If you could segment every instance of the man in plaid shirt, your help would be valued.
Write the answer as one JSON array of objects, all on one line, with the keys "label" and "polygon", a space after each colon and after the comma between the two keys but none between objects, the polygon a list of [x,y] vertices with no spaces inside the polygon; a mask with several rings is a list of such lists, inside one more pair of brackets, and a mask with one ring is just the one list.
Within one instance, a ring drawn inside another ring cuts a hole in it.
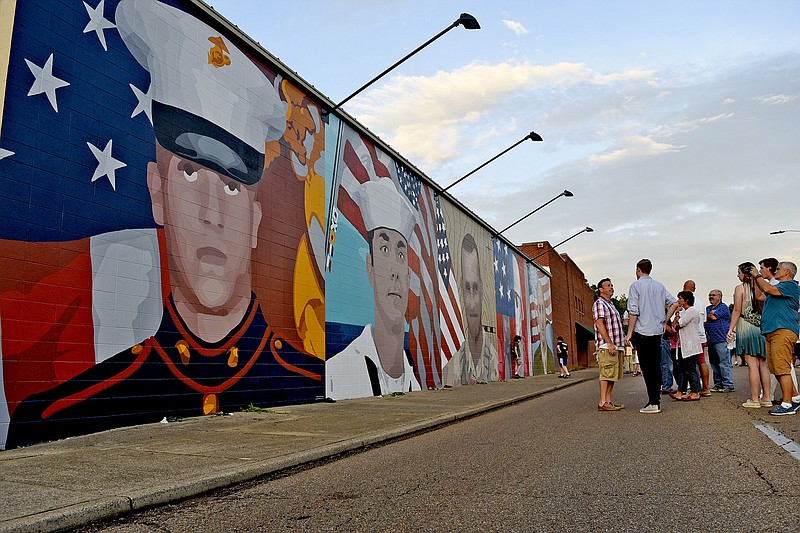
[{"label": "man in plaid shirt", "polygon": [[598,360],[600,371],[600,398],[598,406],[598,411],[617,411],[625,407],[622,405],[617,405],[610,401],[614,383],[623,377],[623,362],[625,342],[622,321],[618,312],[611,300],[614,293],[614,288],[610,278],[604,278],[598,284],[599,297],[594,303],[592,309]]}]

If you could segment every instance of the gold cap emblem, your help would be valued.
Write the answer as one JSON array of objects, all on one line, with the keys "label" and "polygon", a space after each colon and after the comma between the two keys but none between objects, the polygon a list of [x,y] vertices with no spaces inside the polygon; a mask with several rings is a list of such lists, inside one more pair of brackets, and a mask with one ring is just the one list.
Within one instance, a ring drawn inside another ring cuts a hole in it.
[{"label": "gold cap emblem", "polygon": [[214,45],[209,49],[208,56],[208,63],[218,68],[231,64],[230,56],[228,55],[229,51],[222,37],[208,37],[208,40]]}]

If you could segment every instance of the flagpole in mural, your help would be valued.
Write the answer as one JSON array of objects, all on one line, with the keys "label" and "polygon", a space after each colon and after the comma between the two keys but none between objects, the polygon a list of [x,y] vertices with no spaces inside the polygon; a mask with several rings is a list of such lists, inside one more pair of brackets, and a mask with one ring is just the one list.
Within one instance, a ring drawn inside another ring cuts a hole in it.
[{"label": "flagpole in mural", "polygon": [[539,142],[543,141],[542,137],[535,132],[531,131],[530,133],[512,145],[460,178],[443,189],[440,194],[445,192],[463,181],[489,164],[510,151],[528,139],[535,142]]}]

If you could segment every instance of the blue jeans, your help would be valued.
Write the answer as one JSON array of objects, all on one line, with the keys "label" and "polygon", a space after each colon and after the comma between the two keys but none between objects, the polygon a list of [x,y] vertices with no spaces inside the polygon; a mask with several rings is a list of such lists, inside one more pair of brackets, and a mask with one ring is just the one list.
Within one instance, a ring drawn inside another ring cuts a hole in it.
[{"label": "blue jeans", "polygon": [[660,366],[661,376],[661,391],[668,391],[672,389],[673,381],[673,365],[670,350],[670,340],[662,338],[661,341]]},{"label": "blue jeans", "polygon": [[710,365],[712,369],[714,382],[716,386],[726,388],[734,388],[732,373],[732,366],[730,354],[726,342],[708,343]]}]

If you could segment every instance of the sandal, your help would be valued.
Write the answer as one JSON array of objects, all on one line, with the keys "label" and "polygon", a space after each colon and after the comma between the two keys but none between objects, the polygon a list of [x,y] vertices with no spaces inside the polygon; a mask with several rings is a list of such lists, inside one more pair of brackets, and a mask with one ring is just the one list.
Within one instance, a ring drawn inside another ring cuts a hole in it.
[{"label": "sandal", "polygon": [[683,396],[682,401],[698,401],[700,400],[700,396],[692,397],[694,396],[690,395],[685,397],[684,398]]}]

